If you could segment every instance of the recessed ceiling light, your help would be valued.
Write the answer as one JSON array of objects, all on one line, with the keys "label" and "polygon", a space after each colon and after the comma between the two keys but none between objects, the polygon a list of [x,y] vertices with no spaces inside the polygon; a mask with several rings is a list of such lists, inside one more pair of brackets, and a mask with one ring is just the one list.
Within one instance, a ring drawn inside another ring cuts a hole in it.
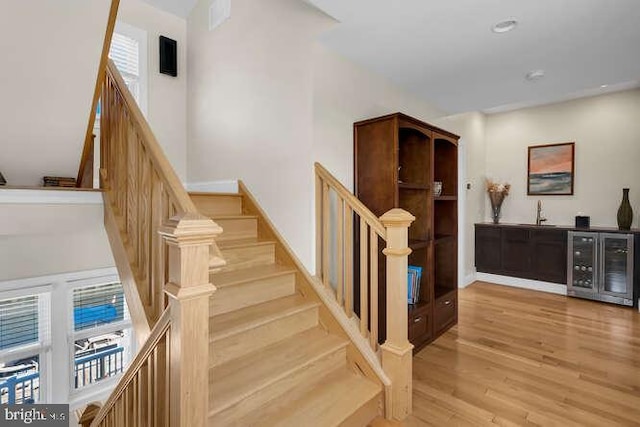
[{"label": "recessed ceiling light", "polygon": [[599,87],[603,88],[607,88],[609,86],[606,84],[604,84]]},{"label": "recessed ceiling light", "polygon": [[529,72],[525,75],[525,79],[528,81],[536,81],[542,79],[545,75],[545,71],[541,69],[537,70],[533,70]]},{"label": "recessed ceiling light", "polygon": [[495,33],[503,33],[508,32],[512,30],[517,26],[518,22],[515,20],[507,20],[499,22],[492,27],[492,31]]}]

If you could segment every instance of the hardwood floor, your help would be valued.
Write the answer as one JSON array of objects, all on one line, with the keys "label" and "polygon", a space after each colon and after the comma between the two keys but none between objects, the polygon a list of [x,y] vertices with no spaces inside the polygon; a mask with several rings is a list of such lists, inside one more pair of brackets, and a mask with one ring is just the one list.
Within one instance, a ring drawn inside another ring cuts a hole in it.
[{"label": "hardwood floor", "polygon": [[[459,293],[459,324],[414,357],[414,376],[413,413],[404,426],[480,426],[484,425],[599,426],[640,426],[640,313],[635,309],[543,293],[476,282]],[[395,425],[378,422],[374,426]]]}]

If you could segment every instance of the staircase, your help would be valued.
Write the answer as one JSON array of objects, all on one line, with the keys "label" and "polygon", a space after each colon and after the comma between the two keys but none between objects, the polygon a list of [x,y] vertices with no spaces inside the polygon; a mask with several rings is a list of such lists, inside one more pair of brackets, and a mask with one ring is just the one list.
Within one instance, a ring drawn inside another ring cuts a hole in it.
[{"label": "staircase", "polygon": [[[113,62],[106,59],[105,48],[95,93],[101,97],[101,130],[99,144],[87,135],[78,173],[80,187],[93,183],[80,178],[93,176],[94,151],[100,150],[100,187],[103,191],[106,229],[140,348],[106,402],[97,411],[90,407],[83,415],[81,425],[95,427],[147,426],[160,427],[242,426],[364,426],[383,415],[386,420],[404,420],[411,412],[412,347],[407,338],[408,314],[406,296],[409,227],[414,218],[407,212],[395,208],[378,218],[325,169],[316,163],[316,277],[309,275],[241,181],[238,194],[187,194]],[[379,262],[384,262],[386,290],[378,288]],[[378,314],[383,308],[387,314],[387,325],[379,325]],[[105,40],[106,47],[116,18],[113,13]],[[117,10],[118,0],[112,0],[112,9]],[[387,339],[380,341],[382,327]],[[355,269],[360,273],[355,284]]]},{"label": "staircase", "polygon": [[242,194],[189,193],[199,212],[214,220],[225,231],[216,239],[227,265],[211,273],[211,282],[218,288],[210,300],[210,353],[209,426],[365,426],[381,413],[383,392],[381,385],[368,379],[348,359],[351,344],[348,338],[330,332],[322,324],[320,315],[321,303],[310,295],[306,296],[300,280],[302,273],[285,254],[286,246],[268,230],[265,220],[250,209],[252,203]]}]

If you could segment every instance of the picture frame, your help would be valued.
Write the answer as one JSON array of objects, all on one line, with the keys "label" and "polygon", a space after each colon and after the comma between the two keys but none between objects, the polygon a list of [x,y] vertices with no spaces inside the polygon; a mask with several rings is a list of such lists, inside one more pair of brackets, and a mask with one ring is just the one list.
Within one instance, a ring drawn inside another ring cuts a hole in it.
[{"label": "picture frame", "polygon": [[550,144],[533,146],[528,146],[527,195],[574,195],[575,167],[575,142]]}]

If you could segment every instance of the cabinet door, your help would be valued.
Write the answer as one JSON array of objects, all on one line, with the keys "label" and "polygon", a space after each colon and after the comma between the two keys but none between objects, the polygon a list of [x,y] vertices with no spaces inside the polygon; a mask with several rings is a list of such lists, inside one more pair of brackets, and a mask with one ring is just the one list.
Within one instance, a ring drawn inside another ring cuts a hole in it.
[{"label": "cabinet door", "polygon": [[633,253],[633,239],[632,235],[618,234],[600,234],[600,273],[599,290],[601,294],[631,299],[632,295]]},{"label": "cabinet door", "polygon": [[529,240],[529,230],[518,228],[502,228],[502,268],[505,274],[526,278],[530,277],[531,268],[530,267],[530,250],[531,246]]},{"label": "cabinet door", "polygon": [[568,252],[569,256],[568,289],[569,295],[589,295],[597,292],[597,270],[598,272],[597,262],[598,258],[597,251],[598,246],[596,233],[591,233],[569,232],[568,240],[569,244]]},{"label": "cabinet door", "polygon": [[455,321],[457,317],[457,294],[452,293],[436,301],[435,308],[435,322],[434,327],[437,335],[443,331]]},{"label": "cabinet door", "polygon": [[567,232],[560,230],[531,230],[532,257],[531,260],[531,273],[532,279],[562,284],[567,284]]},{"label": "cabinet door", "polygon": [[476,226],[475,231],[475,264],[478,272],[491,273],[501,273],[502,264],[502,254],[501,229],[498,227],[486,226]]}]

